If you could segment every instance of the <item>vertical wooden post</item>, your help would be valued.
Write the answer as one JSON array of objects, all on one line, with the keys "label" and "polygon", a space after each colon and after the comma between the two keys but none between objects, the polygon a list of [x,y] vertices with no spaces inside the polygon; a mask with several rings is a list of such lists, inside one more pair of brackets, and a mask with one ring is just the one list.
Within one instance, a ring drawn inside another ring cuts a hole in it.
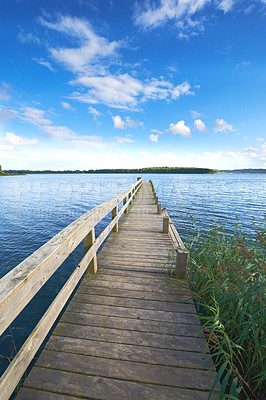
[{"label": "vertical wooden post", "polygon": [[157,212],[160,216],[161,214],[161,204],[158,204],[157,207]]},{"label": "vertical wooden post", "polygon": [[155,196],[155,204],[158,204],[158,198],[159,197]]},{"label": "vertical wooden post", "polygon": [[[91,231],[85,236],[84,240],[84,244],[85,252],[87,252],[94,243],[95,241],[95,233],[94,226]],[[95,255],[89,264],[87,268],[87,273],[94,274],[96,274],[97,270],[97,256]]]},{"label": "vertical wooden post", "polygon": [[[118,211],[117,206],[112,210],[112,219],[114,219],[117,215]],[[114,226],[112,230],[112,232],[118,232],[118,221]]]},{"label": "vertical wooden post", "polygon": [[[127,202],[127,198],[126,196],[123,200],[123,201],[124,206]],[[124,211],[125,214],[129,213],[128,212],[128,206]]]},{"label": "vertical wooden post", "polygon": [[132,192],[130,192],[128,196],[128,198],[130,201],[129,205],[131,205],[132,201]]},{"label": "vertical wooden post", "polygon": [[175,271],[176,277],[180,279],[184,279],[185,277],[187,264],[188,258],[188,252],[186,248],[183,248],[181,247],[177,249],[176,260],[176,266]]},{"label": "vertical wooden post", "polygon": [[169,217],[163,217],[163,232],[164,234],[168,234],[169,232]]},{"label": "vertical wooden post", "polygon": [[141,177],[139,177],[138,176],[137,181],[141,180]]}]

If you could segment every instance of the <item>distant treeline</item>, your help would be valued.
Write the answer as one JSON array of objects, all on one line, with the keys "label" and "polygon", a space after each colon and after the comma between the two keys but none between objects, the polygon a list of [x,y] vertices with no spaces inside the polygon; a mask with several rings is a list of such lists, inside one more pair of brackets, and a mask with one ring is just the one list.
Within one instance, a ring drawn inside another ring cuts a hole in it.
[{"label": "distant treeline", "polygon": [[47,170],[38,171],[40,170],[7,170],[4,172],[11,174],[66,174],[89,173],[93,174],[102,173],[115,173],[113,174],[122,173],[157,173],[188,174],[212,174],[216,172],[212,169],[204,168],[194,168],[172,167],[150,167],[152,168],[134,169],[114,169],[82,170],[65,170],[61,171]]},{"label": "distant treeline", "polygon": [[265,169],[259,168],[261,169],[244,169],[228,170],[219,170],[218,172],[235,173],[252,173],[256,174],[261,173],[266,173],[266,169]]}]

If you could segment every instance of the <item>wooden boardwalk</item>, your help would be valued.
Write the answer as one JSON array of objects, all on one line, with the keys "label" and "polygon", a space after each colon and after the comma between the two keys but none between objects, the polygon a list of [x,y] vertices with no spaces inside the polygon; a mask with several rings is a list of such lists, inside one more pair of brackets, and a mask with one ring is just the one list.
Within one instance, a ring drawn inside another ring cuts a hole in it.
[{"label": "wooden boardwalk", "polygon": [[199,323],[185,283],[181,288],[165,285],[170,280],[166,270],[162,271],[162,267],[168,260],[168,252],[173,253],[173,245],[170,236],[162,233],[163,219],[162,215],[158,215],[150,183],[144,183],[137,194],[128,211],[119,221],[119,232],[111,234],[98,256],[98,271],[96,275],[87,274],[67,308],[15,400],[62,400],[95,399],[117,400],[121,399],[136,400],[147,399],[151,400],[178,399],[207,400],[216,373],[208,370],[213,367],[210,362],[202,364],[206,356],[201,353],[206,349],[206,342],[202,334],[198,335]]}]

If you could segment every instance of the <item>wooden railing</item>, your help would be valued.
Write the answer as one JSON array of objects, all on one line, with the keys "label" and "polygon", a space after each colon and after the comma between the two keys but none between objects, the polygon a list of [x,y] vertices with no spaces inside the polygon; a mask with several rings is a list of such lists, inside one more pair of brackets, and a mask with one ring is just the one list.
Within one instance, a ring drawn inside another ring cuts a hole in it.
[{"label": "wooden railing", "polygon": [[161,204],[158,203],[158,197],[155,190],[154,185],[150,179],[150,184],[151,184],[154,197],[155,201],[155,204],[157,204],[157,214],[163,214],[163,233],[169,234],[173,244],[176,253],[175,258],[175,273],[176,277],[180,279],[184,279],[185,277],[188,258],[188,251],[184,245],[183,242],[178,233],[165,208],[162,211]]},{"label": "wooden railing", "polygon": [[[60,232],[7,274],[0,281],[0,336],[47,281],[79,244],[84,239],[85,255],[32,332],[0,379],[0,400],[7,400],[10,396],[54,323],[86,270],[90,273],[96,273],[97,269],[96,252],[111,231],[118,232],[118,222],[123,213],[127,213],[129,205],[142,184],[142,178],[118,195],[89,211]],[[110,212],[112,212],[112,221],[95,240],[94,227]],[[118,204],[123,201],[122,209],[118,213]]]}]

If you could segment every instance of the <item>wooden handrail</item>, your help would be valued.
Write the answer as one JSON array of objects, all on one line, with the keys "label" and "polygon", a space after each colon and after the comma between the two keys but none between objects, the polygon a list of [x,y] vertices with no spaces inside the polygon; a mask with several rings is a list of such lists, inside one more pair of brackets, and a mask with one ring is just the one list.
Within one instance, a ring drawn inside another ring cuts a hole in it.
[{"label": "wooden handrail", "polygon": [[[142,178],[117,196],[105,202],[86,213],[55,236],[6,275],[0,281],[0,335],[6,329],[50,277],[77,246],[93,229],[95,225],[99,222],[134,190],[135,195],[143,183]],[[57,318],[84,273],[95,256],[97,251],[112,229],[117,226],[118,221],[129,205],[132,200],[131,195],[118,213],[113,213],[113,218],[111,222],[91,245],[77,267],[30,335],[0,379],[0,400],[7,400],[10,396]]]},{"label": "wooden handrail", "polygon": [[163,219],[163,231],[164,233],[168,233],[172,241],[174,249],[175,249],[176,253],[176,257],[175,274],[177,278],[184,279],[186,273],[186,269],[188,258],[188,251],[184,245],[184,244],[177,231],[166,210],[167,209],[163,209],[162,212],[164,218]]}]

